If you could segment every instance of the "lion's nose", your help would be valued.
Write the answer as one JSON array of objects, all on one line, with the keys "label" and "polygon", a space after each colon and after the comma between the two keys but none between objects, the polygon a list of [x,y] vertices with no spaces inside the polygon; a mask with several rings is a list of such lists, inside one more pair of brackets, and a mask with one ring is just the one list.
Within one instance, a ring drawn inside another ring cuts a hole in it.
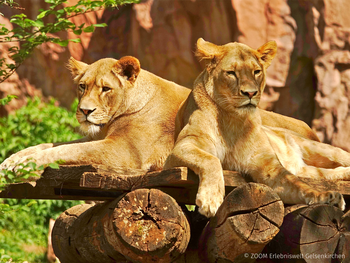
[{"label": "lion's nose", "polygon": [[247,92],[249,91],[241,91],[242,95],[246,96],[250,99],[254,97],[257,93],[257,91],[249,92],[251,91]]},{"label": "lion's nose", "polygon": [[94,109],[86,109],[80,108],[80,111],[83,112],[84,115],[87,116],[89,115],[96,110],[96,108]]}]

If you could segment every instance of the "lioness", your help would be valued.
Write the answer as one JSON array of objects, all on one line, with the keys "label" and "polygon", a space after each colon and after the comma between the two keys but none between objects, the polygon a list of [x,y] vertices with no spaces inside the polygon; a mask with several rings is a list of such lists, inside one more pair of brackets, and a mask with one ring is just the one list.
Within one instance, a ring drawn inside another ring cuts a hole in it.
[{"label": "lioness", "polygon": [[39,165],[51,163],[61,159],[67,164],[103,164],[110,167],[126,167],[150,170],[161,169],[167,156],[170,152],[174,144],[174,129],[175,117],[179,107],[189,94],[190,90],[174,83],[163,79],[147,71],[140,69],[140,62],[134,57],[127,56],[117,60],[109,58],[99,60],[91,65],[70,58],[68,65],[78,89],[79,103],[76,114],[78,120],[81,125],[81,129],[87,136],[79,140],[60,144],[47,143],[27,148],[11,156],[0,165],[0,169],[13,169],[17,164],[34,161]]},{"label": "lioness", "polygon": [[[76,114],[77,118],[81,125],[81,129],[87,136],[79,140],[65,143],[47,143],[27,148],[11,156],[0,165],[0,169],[13,169],[18,164],[34,161],[39,165],[50,163],[62,159],[68,164],[103,164],[112,168],[126,167],[153,170],[161,169],[167,156],[174,145],[174,120],[180,105],[187,97],[191,90],[156,76],[150,72],[140,69],[140,62],[135,57],[124,57],[119,60],[109,59],[102,59],[90,65],[77,61],[71,57],[68,66],[78,87],[79,103]],[[308,126],[300,122],[295,123],[292,119],[283,116],[262,111],[263,121],[273,126],[281,126],[289,128],[313,139],[317,139]]]},{"label": "lioness", "polygon": [[[275,190],[285,203],[327,203],[335,205],[344,210],[346,204],[341,194],[337,192],[319,192],[300,180],[295,175],[299,176],[332,179],[350,179],[350,168],[346,167],[350,165],[350,154],[338,148],[318,142],[313,133],[296,122],[293,131],[282,128],[275,128],[266,125],[279,126],[272,122],[266,123],[266,112],[257,109],[261,95],[265,86],[266,70],[276,53],[276,44],[273,40],[255,50],[243,44],[237,43],[230,43],[219,47],[200,38],[197,42],[197,56],[208,61],[206,68],[195,81],[193,90],[181,110],[180,119],[176,122],[183,129],[179,133],[175,146],[164,166],[165,169],[177,166],[185,166],[190,168],[198,175],[200,179],[196,202],[199,208],[199,212],[208,217],[214,216],[223,199],[225,192],[223,170],[235,170],[248,175],[256,182],[266,184]],[[293,120],[289,119],[290,123],[285,125],[290,128]]]}]

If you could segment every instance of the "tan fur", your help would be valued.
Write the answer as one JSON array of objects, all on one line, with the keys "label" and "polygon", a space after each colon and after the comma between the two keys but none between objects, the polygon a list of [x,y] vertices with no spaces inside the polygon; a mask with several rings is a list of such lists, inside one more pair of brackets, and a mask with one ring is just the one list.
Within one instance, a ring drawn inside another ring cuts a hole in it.
[{"label": "tan fur", "polygon": [[199,176],[200,181],[196,201],[200,212],[208,217],[214,216],[223,199],[225,192],[223,174],[223,170],[235,170],[248,175],[256,182],[265,184],[273,188],[285,203],[328,203],[336,205],[344,210],[345,204],[342,195],[336,192],[321,192],[313,189],[295,176],[303,176],[320,177],[330,179],[350,179],[350,169],[338,166],[350,166],[350,154],[332,146],[320,143],[316,136],[306,124],[300,121],[264,111],[257,108],[265,83],[266,70],[276,53],[276,44],[272,40],[256,50],[239,43],[230,43],[219,47],[200,38],[197,43],[197,54],[200,59],[207,60],[207,67],[199,76],[190,95],[179,111],[178,115],[176,133],[178,137],[174,148],[163,167],[187,166]]},{"label": "tan fur", "polygon": [[113,167],[126,167],[150,170],[161,169],[166,158],[174,144],[174,127],[175,117],[180,105],[187,97],[190,90],[156,76],[151,73],[141,69],[139,61],[132,57],[124,57],[118,60],[108,58],[99,60],[91,65],[70,58],[68,66],[78,87],[79,104],[76,115],[81,125],[81,129],[87,136],[81,140],[59,144],[48,143],[28,148],[11,156],[0,165],[0,169],[13,169],[18,163],[25,163],[29,160],[34,160],[39,165],[50,163],[62,159],[68,164],[101,164]]}]

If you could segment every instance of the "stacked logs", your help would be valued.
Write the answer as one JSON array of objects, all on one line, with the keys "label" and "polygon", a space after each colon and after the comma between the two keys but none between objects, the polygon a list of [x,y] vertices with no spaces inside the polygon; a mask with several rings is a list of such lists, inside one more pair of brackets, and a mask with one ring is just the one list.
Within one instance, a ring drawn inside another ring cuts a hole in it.
[{"label": "stacked logs", "polygon": [[[87,204],[76,206],[65,211],[56,221],[53,231],[52,240],[55,253],[62,263],[71,262],[169,262],[185,263],[214,262],[285,262],[281,257],[288,258],[288,262],[349,262],[350,240],[349,224],[350,216],[332,206],[324,205],[294,207],[285,210],[282,201],[269,187],[259,184],[249,183],[238,187],[228,194],[216,215],[208,221],[203,230],[203,225],[193,220],[197,214],[181,208],[172,197],[157,189],[137,189],[112,201],[92,206]],[[338,256],[340,260],[333,259],[319,260],[323,254]],[[296,260],[292,259],[292,255],[303,255]]]}]

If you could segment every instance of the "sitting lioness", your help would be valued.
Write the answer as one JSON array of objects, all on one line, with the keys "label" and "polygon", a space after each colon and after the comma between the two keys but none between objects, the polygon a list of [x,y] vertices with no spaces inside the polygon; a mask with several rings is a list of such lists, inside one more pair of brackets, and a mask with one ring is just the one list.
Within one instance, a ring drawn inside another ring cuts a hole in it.
[{"label": "sitting lioness", "polygon": [[[297,176],[332,179],[350,179],[350,154],[338,148],[318,142],[315,135],[309,130],[295,120],[289,119],[284,128],[279,124],[273,123],[273,119],[269,118],[270,124],[266,120],[266,112],[262,111],[257,108],[260,98],[265,86],[266,71],[276,53],[276,44],[273,40],[255,50],[243,44],[237,43],[230,43],[219,47],[200,38],[197,42],[197,56],[201,59],[207,60],[207,66],[194,83],[194,87],[190,95],[179,112],[178,129],[179,134],[173,150],[167,159],[164,168],[183,166],[190,167],[199,177],[199,185],[196,202],[199,208],[199,212],[208,217],[214,216],[223,199],[225,192],[223,170],[234,170],[247,175],[256,182],[266,184],[276,191],[284,203],[326,203],[335,205],[344,210],[346,205],[340,193],[331,191],[323,192],[316,190],[300,180]],[[279,126],[283,128],[274,128],[270,126]]]},{"label": "sitting lioness", "polygon": [[174,83],[163,79],[147,71],[140,69],[140,63],[136,58],[128,56],[117,60],[109,58],[99,60],[93,64],[89,65],[71,58],[68,64],[75,82],[78,86],[79,103],[76,114],[77,118],[86,137],[79,140],[60,144],[47,143],[25,149],[11,156],[0,165],[0,169],[14,169],[17,164],[34,161],[39,165],[51,163],[62,159],[67,164],[101,164],[111,167],[126,167],[150,170],[161,169],[174,144],[174,126],[176,114],[180,105],[187,97],[190,90]]}]

